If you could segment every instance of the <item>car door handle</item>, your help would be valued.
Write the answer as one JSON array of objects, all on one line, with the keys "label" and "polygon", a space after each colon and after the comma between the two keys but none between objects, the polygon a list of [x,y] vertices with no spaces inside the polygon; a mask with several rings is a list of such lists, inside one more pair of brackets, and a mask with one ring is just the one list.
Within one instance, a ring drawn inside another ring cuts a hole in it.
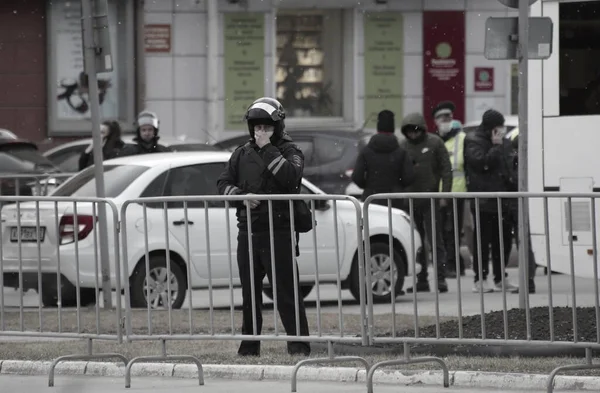
[{"label": "car door handle", "polygon": [[[186,224],[186,220],[184,219],[177,221],[173,221],[173,224],[177,226],[178,226]],[[189,220],[187,221],[188,225],[194,225],[194,222]]]}]

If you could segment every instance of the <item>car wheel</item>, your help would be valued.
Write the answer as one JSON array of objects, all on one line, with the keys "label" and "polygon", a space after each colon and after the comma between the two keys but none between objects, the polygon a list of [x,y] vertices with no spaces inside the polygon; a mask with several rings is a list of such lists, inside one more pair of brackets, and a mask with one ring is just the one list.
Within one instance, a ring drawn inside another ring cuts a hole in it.
[{"label": "car wheel", "polygon": [[[395,265],[393,270],[394,276],[394,289],[391,288],[392,282],[391,267],[392,259],[389,252],[389,245],[385,243],[375,243],[371,245],[371,259],[365,263],[366,267],[371,269],[371,290],[374,303],[385,302],[390,302],[394,293],[394,298],[402,293],[406,273],[405,270],[405,262],[403,256],[395,249],[393,259]],[[360,288],[359,281],[358,260],[355,260],[351,273],[350,291],[356,300],[360,301]]]},{"label": "car wheel", "polygon": [[[44,307],[57,307],[58,303],[58,295],[56,277],[54,276],[48,276],[42,280],[42,303]],[[68,279],[63,276],[61,278],[61,307],[77,307],[77,297],[76,293],[77,289]],[[85,307],[96,303],[96,293],[95,288],[80,288],[80,306]]]},{"label": "car wheel", "polygon": [[[309,294],[310,294],[314,287],[314,285],[301,285],[299,288],[299,296],[300,294],[304,300]],[[273,291],[272,287],[264,287],[263,289],[263,293],[271,300],[273,300]]]},{"label": "car wheel", "polygon": [[[161,256],[151,256],[149,262],[149,274],[146,278],[146,264],[143,258],[134,271],[130,286],[132,307],[137,308],[147,308],[149,303],[152,309],[163,308],[168,308],[168,281],[170,283],[171,309],[180,309],[185,299],[186,291],[187,287],[185,275],[180,267],[172,260],[170,264],[170,273],[168,272],[165,257]],[[147,297],[149,289],[149,301]]]}]

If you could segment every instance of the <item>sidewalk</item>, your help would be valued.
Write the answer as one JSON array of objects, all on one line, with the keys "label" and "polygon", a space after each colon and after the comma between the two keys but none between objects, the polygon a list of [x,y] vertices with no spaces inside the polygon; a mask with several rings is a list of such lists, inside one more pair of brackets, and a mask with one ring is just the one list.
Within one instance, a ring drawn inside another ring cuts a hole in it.
[{"label": "sidewalk", "polygon": [[[165,378],[135,378],[130,389],[124,389],[123,378],[72,376],[58,376],[54,389],[47,387],[47,377],[43,376],[0,375],[0,382],[5,392],[17,392],[32,391],[52,393],[102,393],[133,392],[170,393],[174,391],[181,393],[229,393],[241,391],[245,393],[281,393],[290,391],[290,381],[243,381],[221,380],[207,380],[204,386],[198,386],[197,381],[187,379]],[[453,392],[468,393],[483,393],[494,392],[489,389],[474,389],[454,387],[444,389],[440,386],[413,386],[375,385],[374,393],[430,393]],[[304,392],[351,393],[363,393],[367,390],[365,384],[347,383],[300,382],[297,389],[298,393]],[[531,393],[542,392],[542,390],[510,390],[509,393]],[[507,392],[503,388],[501,392]]]}]

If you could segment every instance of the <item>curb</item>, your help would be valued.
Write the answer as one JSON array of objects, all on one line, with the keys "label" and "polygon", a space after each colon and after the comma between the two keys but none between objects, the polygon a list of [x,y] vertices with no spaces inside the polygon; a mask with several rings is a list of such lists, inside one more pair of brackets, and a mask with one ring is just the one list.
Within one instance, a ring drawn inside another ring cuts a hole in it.
[{"label": "curb", "polygon": [[[516,374],[467,371],[450,371],[450,386],[473,388],[516,389],[545,389],[548,375],[538,374]],[[203,365],[204,379],[255,380],[290,380],[294,366],[260,365]],[[347,382],[366,383],[366,373],[365,369],[346,367],[307,367],[300,368],[297,377],[298,381]],[[442,385],[442,375],[441,371],[404,371],[379,369],[375,373],[373,381],[377,384],[412,385]],[[72,361],[59,363],[55,370],[55,375],[82,375],[116,377],[124,377],[125,366],[117,363],[100,362]],[[141,363],[132,365],[131,377],[156,377],[199,378],[196,365],[165,363]],[[0,360],[0,374],[25,375],[47,375],[52,362],[40,361]],[[600,377],[557,376],[555,380],[555,390],[600,391]]]}]

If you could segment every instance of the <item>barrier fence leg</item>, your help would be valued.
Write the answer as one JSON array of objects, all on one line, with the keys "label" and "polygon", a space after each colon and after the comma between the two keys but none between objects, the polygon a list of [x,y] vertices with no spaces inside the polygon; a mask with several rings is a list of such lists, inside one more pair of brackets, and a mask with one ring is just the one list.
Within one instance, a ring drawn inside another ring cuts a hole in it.
[{"label": "barrier fence leg", "polygon": [[93,343],[91,338],[88,338],[87,343],[87,354],[80,354],[68,355],[62,356],[54,360],[50,367],[49,372],[49,377],[48,386],[53,388],[54,384],[54,375],[56,366],[61,362],[66,361],[87,361],[91,360],[112,359],[118,358],[120,360],[127,366],[128,360],[126,357],[121,354],[117,353],[111,353],[93,354]]},{"label": "barrier fence leg", "polygon": [[384,361],[374,364],[368,371],[366,380],[368,393],[373,393],[373,380],[374,372],[379,368],[385,366],[414,364],[427,363],[437,363],[441,366],[443,373],[443,384],[445,388],[449,388],[449,373],[448,368],[444,361],[440,358],[434,357],[427,357],[411,358],[409,345],[404,342],[404,354],[405,358],[403,359]]},{"label": "barrier fence leg", "polygon": [[550,374],[547,381],[547,393],[552,393],[554,386],[554,380],[557,375],[561,372],[566,371],[578,371],[585,370],[600,369],[600,364],[593,364],[592,349],[586,347],[586,364],[572,365],[560,366],[554,369]]},{"label": "barrier fence leg", "polygon": [[293,370],[291,380],[291,392],[296,392],[297,386],[297,374],[300,368],[303,366],[311,364],[320,364],[329,363],[334,364],[352,362],[358,362],[362,363],[365,367],[368,373],[370,368],[369,362],[365,359],[361,357],[357,356],[343,356],[335,357],[332,340],[327,342],[328,348],[328,357],[324,358],[320,358],[306,359],[301,361],[297,363]]},{"label": "barrier fence leg", "polygon": [[198,371],[199,385],[204,385],[204,381],[203,368],[201,362],[197,357],[190,355],[167,355],[166,350],[166,340],[161,338],[162,351],[161,355],[155,356],[142,356],[131,359],[126,367],[125,376],[125,388],[130,388],[131,384],[131,370],[132,366],[136,363],[160,361],[191,361],[197,365]]}]

